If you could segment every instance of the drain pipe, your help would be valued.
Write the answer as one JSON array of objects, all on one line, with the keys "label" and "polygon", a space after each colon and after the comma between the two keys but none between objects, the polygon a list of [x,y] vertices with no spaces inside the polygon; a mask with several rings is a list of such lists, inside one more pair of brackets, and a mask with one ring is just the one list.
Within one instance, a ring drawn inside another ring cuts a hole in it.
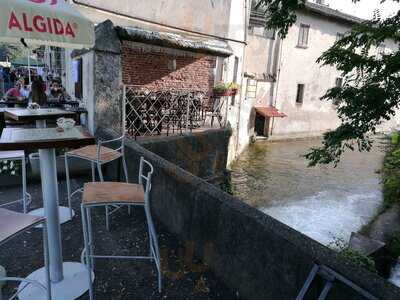
[{"label": "drain pipe", "polygon": [[[238,112],[236,131],[237,132],[236,136],[235,155],[234,159],[236,159],[238,153],[239,143],[240,122],[241,120],[241,113],[243,93],[245,66],[246,55],[246,51],[248,35],[248,0],[245,0],[244,8],[245,16],[244,40],[243,51],[242,63],[241,78],[241,94],[239,99]],[[244,100],[246,100],[246,93],[244,96]]]},{"label": "drain pipe", "polygon": [[[273,102],[273,106],[276,107],[277,100],[279,87],[281,70],[283,54],[283,47],[284,39],[283,39],[279,37],[280,40],[279,55],[278,72],[277,77],[275,94]],[[274,127],[275,118],[272,118],[271,126],[269,135],[272,136]]]}]

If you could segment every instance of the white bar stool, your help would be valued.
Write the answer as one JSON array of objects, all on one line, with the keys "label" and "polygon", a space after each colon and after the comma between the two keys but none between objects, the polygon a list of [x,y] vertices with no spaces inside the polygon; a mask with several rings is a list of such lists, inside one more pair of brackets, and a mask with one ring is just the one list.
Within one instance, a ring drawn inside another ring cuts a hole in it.
[{"label": "white bar stool", "polygon": [[[85,183],[81,207],[82,213],[82,220],[84,240],[84,249],[82,255],[82,260],[85,255],[85,263],[88,268],[88,277],[90,288],[89,290],[90,300],[93,300],[92,272],[94,268],[94,259],[132,259],[151,260],[155,263],[158,273],[158,288],[160,293],[162,282],[161,265],[157,235],[155,229],[150,210],[150,202],[151,180],[154,169],[152,165],[141,157],[140,161],[139,180],[138,184],[111,182],[99,182]],[[107,205],[119,205],[140,206],[144,208],[148,227],[149,243],[149,256],[126,256],[104,255],[94,254],[94,243],[91,220],[91,209],[95,207],[103,207]],[[144,171],[145,167],[148,170],[147,175]]]},{"label": "white bar stool", "polygon": [[[92,172],[92,182],[96,182],[95,170],[97,165],[97,170],[99,175],[100,181],[104,181],[102,170],[102,165],[109,163],[118,159],[122,160],[123,169],[126,182],[128,183],[128,174],[124,150],[124,141],[125,135],[115,139],[104,141],[98,141],[98,145],[91,145],[70,151],[65,154],[65,159],[66,179],[67,187],[68,203],[70,210],[70,216],[72,220],[73,214],[71,200],[76,193],[83,192],[83,188],[80,188],[71,193],[70,178],[68,162],[68,158],[72,157],[86,160],[91,162]],[[115,208],[110,210],[109,206],[105,206],[106,212],[106,227],[109,231],[109,216],[121,207],[120,206],[112,205]],[[111,143],[117,143],[116,149],[103,146],[106,144],[110,144]]]},{"label": "white bar stool", "polygon": [[[49,265],[48,252],[47,232],[46,219],[42,217],[32,216],[27,214],[23,214],[0,208],[0,245],[2,245],[18,235],[42,223],[43,229],[44,262],[46,274],[44,282],[24,278],[14,277],[0,277],[0,282],[11,281],[22,282],[18,289],[18,291],[9,299],[15,299],[16,296],[25,293],[30,293],[25,297],[30,298],[51,300],[51,289]],[[25,288],[30,285],[34,286],[36,288],[27,289]]]},{"label": "white bar stool", "polygon": [[31,194],[27,193],[26,170],[26,166],[25,155],[24,151],[20,150],[22,151],[0,151],[0,161],[19,161],[21,162],[22,184],[22,199],[20,199],[13,201],[1,204],[0,207],[8,206],[16,203],[21,202],[23,205],[23,213],[27,214],[27,211],[28,207],[31,202]]}]

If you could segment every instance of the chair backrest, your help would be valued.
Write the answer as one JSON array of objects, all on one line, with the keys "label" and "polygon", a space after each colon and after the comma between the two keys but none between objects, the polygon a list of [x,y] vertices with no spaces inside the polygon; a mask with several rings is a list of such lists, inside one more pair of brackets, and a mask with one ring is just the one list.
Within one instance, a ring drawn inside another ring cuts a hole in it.
[{"label": "chair backrest", "polygon": [[103,141],[99,140],[97,146],[97,159],[100,160],[101,154],[101,153],[105,154],[102,152],[102,146],[107,145],[105,144],[110,144],[112,143],[117,145],[113,147],[113,150],[121,152],[122,155],[124,155],[125,138],[125,134],[123,134],[123,135],[117,138],[109,140]]},{"label": "chair backrest", "polygon": [[144,157],[141,157],[140,160],[139,172],[138,179],[138,183],[142,185],[144,184],[142,180],[145,180],[145,193],[148,197],[148,195],[151,190],[151,180],[154,169],[151,163],[145,160]]}]

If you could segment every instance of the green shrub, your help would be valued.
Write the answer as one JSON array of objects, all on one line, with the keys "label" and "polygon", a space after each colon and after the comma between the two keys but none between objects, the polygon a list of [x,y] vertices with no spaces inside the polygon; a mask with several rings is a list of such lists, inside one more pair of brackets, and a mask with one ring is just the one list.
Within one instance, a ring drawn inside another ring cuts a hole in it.
[{"label": "green shrub", "polygon": [[391,254],[395,257],[400,257],[400,232],[396,232],[392,237],[388,243],[388,248]]},{"label": "green shrub", "polygon": [[327,246],[331,248],[339,253],[344,257],[352,262],[356,265],[360,267],[364,268],[370,271],[370,272],[377,273],[375,263],[373,259],[354,250],[349,248],[348,244],[342,239],[337,238]]}]

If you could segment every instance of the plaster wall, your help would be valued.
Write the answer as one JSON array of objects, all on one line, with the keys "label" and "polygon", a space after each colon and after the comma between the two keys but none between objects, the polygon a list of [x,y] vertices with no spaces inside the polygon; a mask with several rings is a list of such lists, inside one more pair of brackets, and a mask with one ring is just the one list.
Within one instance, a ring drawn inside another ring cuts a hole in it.
[{"label": "plaster wall", "polygon": [[193,31],[206,34],[215,35],[221,37],[228,37],[229,32],[230,12],[231,2],[241,2],[243,1],[221,0],[205,0],[201,1],[193,0],[178,1],[180,0],[170,1],[155,0],[139,1],[123,0],[117,1],[95,0],[74,0],[74,3],[87,5],[108,11],[113,13],[120,14],[144,20],[158,23],[167,26],[179,27],[184,30]]},{"label": "plaster wall", "polygon": [[[250,35],[246,65],[246,72],[254,75],[256,79],[261,77],[263,73],[275,75],[276,82],[267,83],[259,82],[257,94],[257,103],[276,106],[278,110],[286,114],[287,118],[275,118],[271,123],[272,134],[271,139],[293,138],[318,136],[327,131],[336,128],[340,123],[336,112],[336,108],[331,101],[321,101],[320,98],[331,88],[335,86],[335,79],[342,76],[334,67],[322,66],[316,62],[319,57],[335,43],[338,33],[343,34],[351,29],[350,25],[313,14],[299,11],[297,15],[297,21],[290,29],[286,39],[282,41],[278,39],[272,40],[258,36]],[[310,26],[309,35],[309,40],[307,48],[298,47],[299,30],[302,23]],[[387,131],[399,124],[399,114],[396,114],[392,119],[378,128],[382,131]],[[305,84],[304,99],[302,104],[296,104],[297,84]],[[385,41],[386,51],[393,51],[390,49],[397,49],[395,44],[391,41]],[[245,116],[251,122],[254,115],[250,114]]]}]

